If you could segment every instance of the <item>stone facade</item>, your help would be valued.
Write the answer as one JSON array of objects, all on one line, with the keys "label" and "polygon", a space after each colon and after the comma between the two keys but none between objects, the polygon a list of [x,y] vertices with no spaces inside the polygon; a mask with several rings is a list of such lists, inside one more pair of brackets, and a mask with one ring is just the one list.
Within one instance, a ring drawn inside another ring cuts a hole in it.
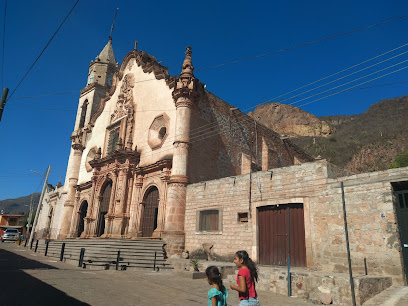
[{"label": "stone facade", "polygon": [[[214,244],[213,251],[220,255],[229,255],[240,249],[247,249],[254,260],[259,260],[259,231],[258,208],[266,206],[293,203],[303,203],[307,267],[327,272],[347,272],[348,269],[340,183],[344,182],[344,187],[353,273],[361,276],[364,272],[364,258],[366,258],[369,275],[391,275],[396,283],[404,283],[404,273],[398,227],[395,210],[392,182],[408,181],[408,168],[403,168],[371,173],[344,176],[344,172],[324,160],[315,162],[258,172],[252,174],[251,205],[249,201],[249,175],[231,177],[189,185],[187,189],[186,224],[186,248],[190,253],[201,248],[204,243]],[[200,210],[219,210],[220,226],[217,231],[200,231],[198,227]],[[249,213],[248,222],[239,222],[238,213]]]},{"label": "stone facade", "polygon": [[[187,47],[180,75],[176,77],[168,75],[168,69],[157,62],[156,58],[136,48],[128,53],[120,66],[115,61],[111,38],[100,54],[90,63],[87,85],[81,92],[76,120],[71,138],[72,144],[68,164],[62,200],[44,203],[44,209],[59,212],[52,217],[57,238],[111,238],[162,237],[166,243],[168,255],[179,254],[185,247],[185,217],[187,186],[192,183],[247,173],[252,169],[265,169],[288,166],[301,162],[313,161],[313,158],[288,141],[206,90],[194,75],[191,47]],[[49,228],[45,217],[38,223],[37,231]]]}]

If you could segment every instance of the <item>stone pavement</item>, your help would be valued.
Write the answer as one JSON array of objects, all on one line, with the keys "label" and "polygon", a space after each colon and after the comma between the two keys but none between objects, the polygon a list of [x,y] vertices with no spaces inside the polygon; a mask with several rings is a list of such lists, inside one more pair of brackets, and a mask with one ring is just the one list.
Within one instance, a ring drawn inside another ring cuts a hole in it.
[{"label": "stone pavement", "polygon": [[[86,270],[50,259],[21,246],[11,243],[0,243],[0,305],[135,305],[208,305],[207,294],[209,287],[205,280],[194,280],[185,278],[171,271],[163,272],[136,271]],[[287,297],[269,292],[258,292],[261,305],[310,305],[312,304],[301,299]],[[238,305],[238,295],[235,291],[229,290],[228,305]],[[229,282],[225,286],[229,288]]]}]

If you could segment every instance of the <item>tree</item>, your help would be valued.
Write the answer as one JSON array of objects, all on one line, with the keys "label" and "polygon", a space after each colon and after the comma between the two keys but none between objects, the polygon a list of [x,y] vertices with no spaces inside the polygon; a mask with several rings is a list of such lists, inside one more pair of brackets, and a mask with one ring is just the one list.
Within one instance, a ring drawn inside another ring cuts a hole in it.
[{"label": "tree", "polygon": [[400,153],[394,160],[389,167],[389,169],[396,168],[404,167],[408,167],[408,151],[405,152],[401,153]]}]

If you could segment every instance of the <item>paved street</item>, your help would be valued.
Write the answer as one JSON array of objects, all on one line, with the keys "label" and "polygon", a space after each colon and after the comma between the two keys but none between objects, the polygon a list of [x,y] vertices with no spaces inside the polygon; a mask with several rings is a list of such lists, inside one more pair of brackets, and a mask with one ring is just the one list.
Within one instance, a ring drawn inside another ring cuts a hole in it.
[{"label": "paved street", "polygon": [[[209,287],[205,280],[193,280],[182,277],[172,272],[165,272],[113,271],[109,270],[105,271],[84,270],[74,266],[59,262],[35,253],[21,246],[11,243],[0,243],[0,273],[1,277],[0,294],[0,305],[116,305],[207,305],[207,294]],[[261,305],[312,305],[301,299],[291,298],[267,292],[258,292]],[[228,305],[238,305],[237,293],[229,290]]]}]

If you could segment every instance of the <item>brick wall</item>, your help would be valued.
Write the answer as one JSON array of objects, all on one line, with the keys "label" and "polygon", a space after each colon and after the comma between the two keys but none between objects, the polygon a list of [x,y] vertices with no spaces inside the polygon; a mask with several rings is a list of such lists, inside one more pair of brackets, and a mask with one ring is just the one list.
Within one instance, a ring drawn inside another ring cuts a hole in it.
[{"label": "brick wall", "polygon": [[[408,168],[396,169],[337,178],[335,173],[341,173],[324,160],[251,174],[252,176],[252,191],[251,208],[252,216],[247,223],[238,222],[238,212],[249,212],[249,175],[232,177],[189,185],[187,191],[186,220],[185,218],[186,249],[190,251],[201,248],[203,243],[214,243],[214,252],[221,255],[231,254],[240,249],[246,249],[254,259],[258,259],[257,227],[258,228],[256,208],[262,206],[292,203],[304,203],[304,209],[307,265],[323,271],[346,272],[348,268],[344,229],[340,182],[344,181],[351,254],[354,273],[360,274],[364,272],[364,259],[366,257],[369,275],[392,275],[397,282],[402,282],[402,266],[398,228],[394,209],[391,182],[400,181],[408,181]],[[197,230],[198,211],[206,209],[219,209],[222,217],[222,226],[218,232],[201,232]]]}]

